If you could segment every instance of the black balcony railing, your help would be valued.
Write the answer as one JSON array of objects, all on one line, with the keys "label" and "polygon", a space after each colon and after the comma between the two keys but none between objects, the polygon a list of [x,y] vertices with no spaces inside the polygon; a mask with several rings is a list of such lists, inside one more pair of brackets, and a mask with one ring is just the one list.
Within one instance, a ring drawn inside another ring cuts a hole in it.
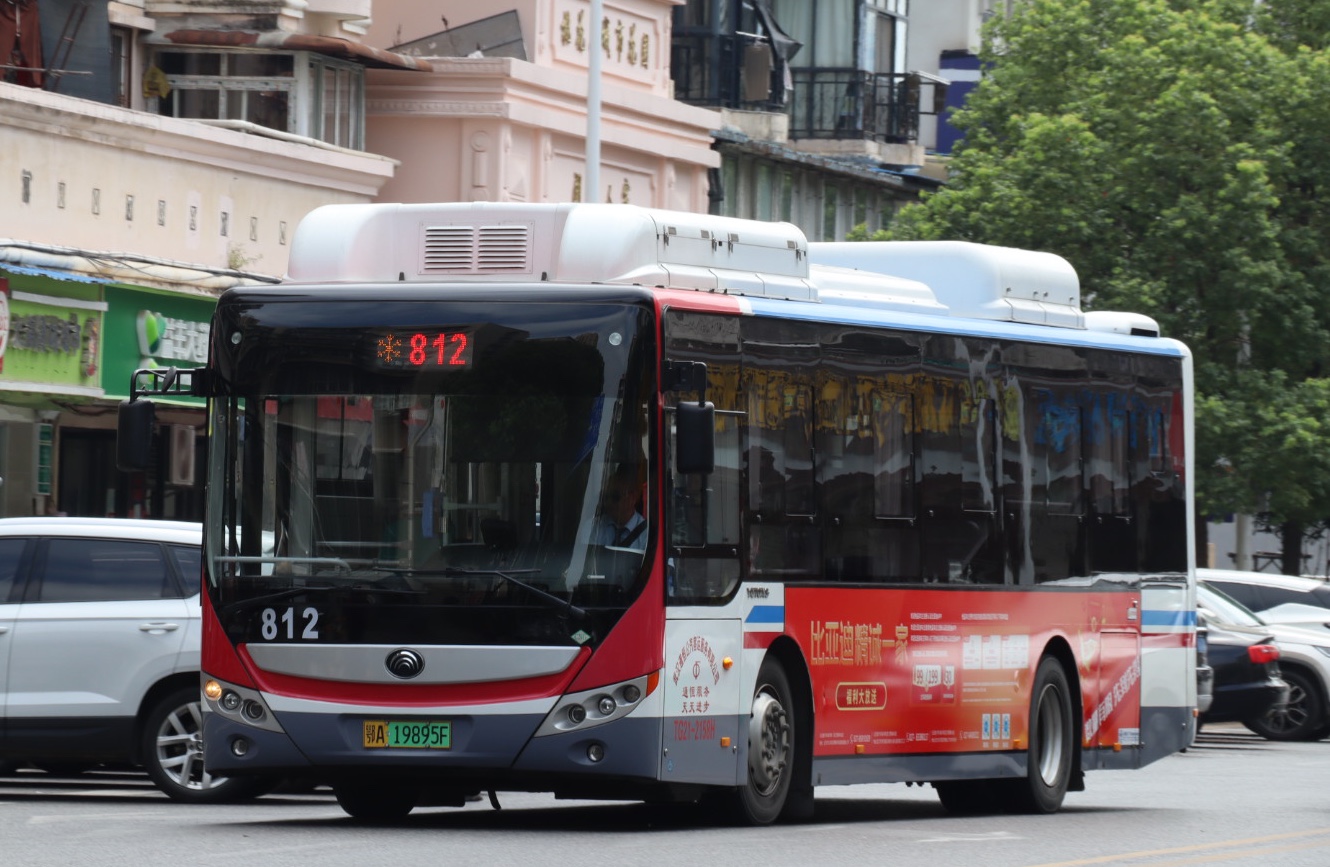
[{"label": "black balcony railing", "polygon": [[696,106],[790,113],[790,137],[794,139],[864,139],[892,143],[912,143],[917,140],[921,81],[917,75],[906,73],[871,73],[848,68],[794,68],[789,71],[792,91],[786,88],[786,73],[763,39],[743,34],[718,35],[707,33],[681,35],[676,32],[672,46],[671,71],[677,99]]},{"label": "black balcony railing", "polygon": [[890,143],[912,143],[918,139],[920,82],[919,77],[908,73],[871,73],[845,68],[798,68],[792,70],[793,90],[790,108],[790,138],[795,139],[866,139]]},{"label": "black balcony railing", "polygon": [[779,60],[764,39],[746,34],[696,34],[680,36],[676,33],[671,48],[671,73],[677,99],[693,105],[744,110],[782,112],[786,109],[784,78]]}]

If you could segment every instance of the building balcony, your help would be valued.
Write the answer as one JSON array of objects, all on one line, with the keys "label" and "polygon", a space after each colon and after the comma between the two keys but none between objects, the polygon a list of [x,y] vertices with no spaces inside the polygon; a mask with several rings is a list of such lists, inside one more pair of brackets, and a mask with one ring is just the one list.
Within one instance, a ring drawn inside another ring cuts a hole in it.
[{"label": "building balcony", "polygon": [[792,139],[858,139],[890,144],[912,144],[917,140],[919,128],[919,101],[921,82],[917,73],[871,73],[845,68],[800,68],[791,70],[794,84],[790,110],[790,135]]},{"label": "building balcony", "polygon": [[712,108],[784,113],[786,109],[784,73],[767,42],[762,38],[745,34],[701,34],[681,37],[676,33],[671,48],[671,71],[676,99],[694,105]]},{"label": "building balcony", "polygon": [[850,68],[786,68],[763,38],[741,33],[725,35],[707,34],[676,36],[672,44],[671,71],[677,99],[690,104],[733,111],[777,113],[788,117],[789,140],[820,142],[816,150],[860,150],[871,153],[895,145],[913,146],[918,141],[921,94],[941,81],[915,73],[872,73]]}]

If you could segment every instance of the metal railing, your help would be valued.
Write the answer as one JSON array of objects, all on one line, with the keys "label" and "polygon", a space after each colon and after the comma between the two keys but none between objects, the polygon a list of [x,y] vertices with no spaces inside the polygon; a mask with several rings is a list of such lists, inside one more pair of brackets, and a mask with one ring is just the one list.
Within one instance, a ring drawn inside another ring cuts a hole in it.
[{"label": "metal railing", "polygon": [[786,108],[782,96],[783,87],[777,77],[780,73],[776,59],[772,55],[770,66],[748,63],[754,51],[762,51],[766,40],[747,34],[698,34],[681,36],[676,33],[671,46],[671,75],[674,82],[676,99],[693,105],[756,111],[784,112]]},{"label": "metal railing", "polygon": [[911,73],[871,73],[849,68],[791,68],[792,92],[787,94],[783,85],[783,71],[775,61],[769,67],[753,61],[753,52],[762,48],[761,40],[745,34],[677,34],[671,46],[671,71],[677,99],[693,105],[758,111],[789,112],[791,139],[868,139],[890,143],[913,143],[918,137],[921,79]]},{"label": "metal railing", "polygon": [[804,68],[792,70],[794,84],[791,104],[790,138],[795,139],[868,139],[890,143],[913,143],[918,137],[920,81],[917,76],[906,73],[871,73],[845,68]]}]

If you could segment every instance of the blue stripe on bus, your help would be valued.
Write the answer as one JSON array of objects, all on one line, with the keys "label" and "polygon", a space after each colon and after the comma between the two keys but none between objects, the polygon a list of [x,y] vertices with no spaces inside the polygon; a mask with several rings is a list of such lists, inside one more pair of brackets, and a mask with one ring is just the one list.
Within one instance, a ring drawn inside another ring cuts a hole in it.
[{"label": "blue stripe on bus", "polygon": [[1141,625],[1153,627],[1167,626],[1194,627],[1197,622],[1197,616],[1195,610],[1144,610],[1141,614]]},{"label": "blue stripe on bus", "polygon": [[750,611],[745,622],[756,624],[784,624],[784,606],[762,605],[756,605]]},{"label": "blue stripe on bus", "polygon": [[832,302],[814,303],[752,297],[748,299],[754,314],[806,321],[885,327],[901,330],[996,338],[1081,347],[1095,347],[1183,358],[1189,352],[1184,346],[1168,338],[1134,336],[1102,331],[1036,325],[1006,321],[923,315],[889,309],[843,306]]}]

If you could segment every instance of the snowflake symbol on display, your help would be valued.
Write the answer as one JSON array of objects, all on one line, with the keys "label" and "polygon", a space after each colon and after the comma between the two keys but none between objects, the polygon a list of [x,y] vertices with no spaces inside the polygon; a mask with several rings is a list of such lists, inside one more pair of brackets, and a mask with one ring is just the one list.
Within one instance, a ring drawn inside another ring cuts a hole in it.
[{"label": "snowflake symbol on display", "polygon": [[378,339],[377,344],[377,356],[383,364],[391,364],[398,360],[401,356],[401,351],[402,341],[393,334],[388,334]]}]

